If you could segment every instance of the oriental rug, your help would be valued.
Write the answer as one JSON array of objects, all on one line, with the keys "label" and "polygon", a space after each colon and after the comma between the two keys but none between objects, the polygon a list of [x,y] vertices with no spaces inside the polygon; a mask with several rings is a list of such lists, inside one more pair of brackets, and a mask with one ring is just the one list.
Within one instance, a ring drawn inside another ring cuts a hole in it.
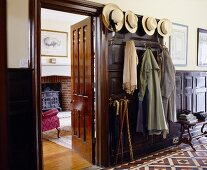
[{"label": "oriental rug", "polygon": [[60,134],[60,138],[57,137],[57,131],[55,128],[55,130],[44,132],[43,133],[43,138],[48,140],[52,142],[67,148],[72,149],[72,137],[71,133],[69,133],[66,131],[61,131]]}]

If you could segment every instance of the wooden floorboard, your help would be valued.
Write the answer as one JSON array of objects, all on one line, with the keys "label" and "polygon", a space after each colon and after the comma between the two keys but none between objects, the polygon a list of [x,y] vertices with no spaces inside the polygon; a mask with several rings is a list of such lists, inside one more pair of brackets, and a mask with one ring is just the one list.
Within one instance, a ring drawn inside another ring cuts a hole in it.
[{"label": "wooden floorboard", "polygon": [[82,158],[79,154],[72,150],[61,146],[49,141],[45,139],[43,139],[43,156],[44,166],[44,170],[78,170],[90,167],[92,166],[89,162]]}]

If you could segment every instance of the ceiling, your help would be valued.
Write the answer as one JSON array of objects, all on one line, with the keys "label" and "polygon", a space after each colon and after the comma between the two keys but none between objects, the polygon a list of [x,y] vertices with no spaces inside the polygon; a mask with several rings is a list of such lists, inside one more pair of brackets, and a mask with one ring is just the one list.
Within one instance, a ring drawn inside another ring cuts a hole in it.
[{"label": "ceiling", "polygon": [[71,22],[69,23],[74,24],[88,17],[89,16],[80,15],[64,12],[53,10],[42,8],[41,9],[41,19],[50,20],[62,21],[67,22]]}]

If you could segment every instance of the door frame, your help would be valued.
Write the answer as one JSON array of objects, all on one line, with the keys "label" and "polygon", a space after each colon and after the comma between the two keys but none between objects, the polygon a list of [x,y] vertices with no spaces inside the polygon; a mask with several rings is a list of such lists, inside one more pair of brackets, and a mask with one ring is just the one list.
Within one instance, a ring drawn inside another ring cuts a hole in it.
[{"label": "door frame", "polygon": [[95,163],[96,165],[103,166],[109,166],[109,144],[108,111],[108,98],[109,100],[108,91],[108,47],[107,30],[104,26],[102,20],[101,12],[104,5],[102,4],[92,2],[83,0],[29,0],[29,44],[30,66],[33,70],[33,104],[36,132],[35,130],[35,134],[36,142],[35,140],[36,150],[35,155],[37,167],[39,170],[43,169],[43,160],[41,124],[42,119],[41,116],[41,87],[40,73],[41,61],[40,55],[41,41],[41,8],[45,8],[67,12],[88,15],[95,18],[95,29],[96,34],[95,47],[95,65],[96,73],[95,82],[96,82],[95,86],[96,90],[95,99],[96,104],[95,108],[96,126]]},{"label": "door frame", "polygon": [[7,38],[6,11],[6,0],[1,0],[0,3],[0,49],[1,53],[0,58],[0,80],[1,84],[0,93],[0,106],[1,104],[0,111],[0,135],[1,133],[0,142],[0,169],[8,169],[8,123],[8,119],[7,104],[8,100],[7,93],[7,49]]}]

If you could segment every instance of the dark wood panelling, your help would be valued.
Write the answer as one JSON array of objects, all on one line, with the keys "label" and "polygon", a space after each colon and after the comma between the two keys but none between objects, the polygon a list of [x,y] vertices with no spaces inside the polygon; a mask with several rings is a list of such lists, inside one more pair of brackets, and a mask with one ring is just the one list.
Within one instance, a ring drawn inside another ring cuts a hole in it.
[{"label": "dark wood panelling", "polygon": [[1,81],[0,96],[0,168],[1,170],[5,170],[9,169],[8,166],[8,123],[7,104],[7,83],[6,78],[7,58],[7,42],[6,19],[6,0],[1,0],[0,3],[0,49],[0,83]]},{"label": "dark wood panelling", "polygon": [[206,113],[207,109],[205,103],[207,103],[207,73],[202,72],[198,73],[200,72],[196,73],[194,73],[194,92],[193,99],[194,101],[193,112],[205,111]]},{"label": "dark wood panelling", "polygon": [[42,7],[48,8],[52,9],[57,10],[68,12],[71,11],[69,12],[85,15],[89,15],[98,16],[101,12],[103,5],[101,4],[88,1],[80,0],[41,0]]},{"label": "dark wood panelling", "polygon": [[181,113],[181,112],[183,109],[183,74],[179,72],[177,72],[176,75],[175,79],[176,77],[176,107],[177,113]]},{"label": "dark wood panelling", "polygon": [[[183,85],[183,90],[180,90],[180,83],[176,83],[176,84],[177,90],[177,112],[179,116],[181,110],[186,109],[192,112],[192,113],[202,111],[206,112],[207,102],[207,72],[191,71],[177,71],[176,73],[176,82],[179,82],[178,79],[182,82],[184,82]],[[191,135],[194,137],[201,134],[200,127],[201,129],[201,124],[198,124],[197,126],[190,130]]]},{"label": "dark wood panelling", "polygon": [[96,161],[97,165],[108,166],[109,166],[110,159],[109,152],[110,154],[109,135],[109,123],[108,106],[108,102],[105,102],[109,100],[108,85],[108,32],[104,25],[103,25],[101,13],[100,15],[96,20],[96,26],[95,24],[96,32],[96,37],[95,66],[95,90],[96,88],[95,97],[95,105],[96,105],[95,109],[96,116],[95,114],[96,120],[96,129],[97,133],[96,140]]},{"label": "dark wood panelling", "polygon": [[10,168],[11,170],[16,169],[29,170],[27,169],[35,170],[35,138],[34,133],[35,135],[35,129],[33,115],[33,109],[32,104],[33,106],[32,93],[32,69],[8,69],[8,99],[9,131],[9,156]]},{"label": "dark wood panelling", "polygon": [[[40,73],[41,64],[40,66],[41,61],[40,57],[41,35],[41,13],[40,15],[41,9],[41,5],[40,0],[29,0],[29,48],[30,64],[30,68],[33,69],[32,76],[32,89],[33,97],[32,95],[33,103],[33,116],[35,124],[35,132],[34,136],[35,140],[34,139],[35,145],[35,151],[34,156],[35,154],[34,161],[35,161],[34,166],[37,170],[42,170],[43,168],[43,163],[42,157],[43,159],[42,140],[42,123],[41,102],[41,82],[40,77],[41,79],[41,71]],[[27,158],[30,159],[30,157]],[[27,161],[27,159],[24,160]]]},{"label": "dark wood panelling", "polygon": [[184,101],[183,105],[183,109],[190,110],[192,110],[193,106],[193,100],[192,102],[193,98],[193,74],[187,72],[185,73],[184,74],[184,90],[183,97],[184,97],[183,101]]},{"label": "dark wood panelling", "polygon": [[73,134],[72,135],[72,148],[78,152],[82,156],[87,160],[93,164],[95,159],[94,154],[94,146],[95,146],[93,142],[94,136],[93,128],[94,124],[94,92],[93,86],[94,78],[94,60],[93,56],[94,56],[93,48],[92,29],[92,19],[93,18],[89,17],[71,26],[71,47],[72,51],[71,55],[72,61],[72,77],[71,75],[72,83],[72,107],[71,114]]},{"label": "dark wood panelling", "polygon": [[[191,71],[177,71],[176,75],[177,99],[177,109],[186,109],[191,111],[194,112],[204,111],[205,112],[207,111],[206,106],[207,108],[207,72]],[[183,85],[180,84],[180,82],[183,82]],[[184,89],[183,90],[179,88],[181,87]],[[180,100],[184,101],[182,102],[178,101]],[[182,106],[181,108],[179,107]]]},{"label": "dark wood panelling", "polygon": [[119,56],[123,56],[124,54],[124,45],[122,44],[112,44],[114,45],[110,45],[108,49],[109,51],[109,64],[108,66],[110,70],[122,70],[123,68],[124,58]]},{"label": "dark wood panelling", "polygon": [[118,72],[119,71],[111,71],[109,75],[110,85],[110,89],[109,87],[110,93],[111,94],[118,94],[123,93],[122,84],[122,77],[119,76],[119,74],[122,74],[122,71]]}]

